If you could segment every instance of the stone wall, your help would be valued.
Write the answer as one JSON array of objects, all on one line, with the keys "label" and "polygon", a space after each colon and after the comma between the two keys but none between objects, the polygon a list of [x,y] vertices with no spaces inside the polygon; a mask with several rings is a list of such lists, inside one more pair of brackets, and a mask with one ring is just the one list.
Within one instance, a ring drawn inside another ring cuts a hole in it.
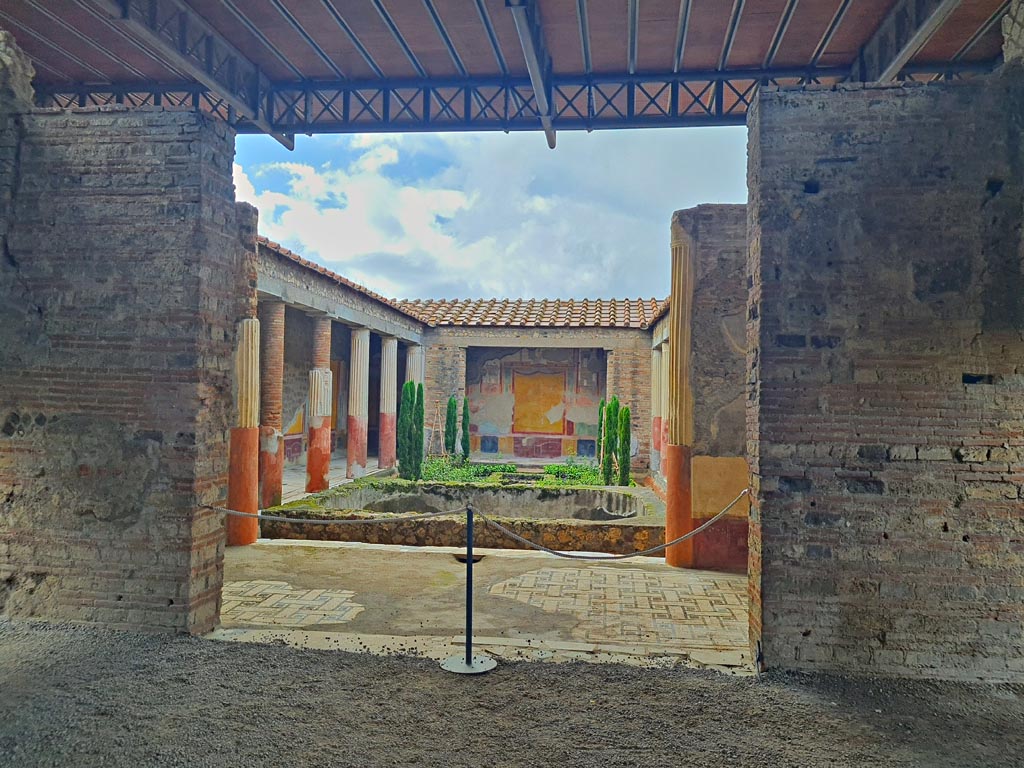
[{"label": "stone wall", "polygon": [[[673,214],[671,229],[673,243],[685,240],[694,278],[689,319],[690,331],[689,377],[692,414],[691,508],[694,526],[716,515],[748,485],[745,412],[747,283],[746,276],[747,213],[745,205],[703,205]],[[743,570],[748,558],[747,546],[749,505],[744,499],[726,517],[693,541],[693,566]]]},{"label": "stone wall", "polygon": [[1002,22],[1002,28],[1004,40],[1003,53],[1005,62],[1018,62],[1024,59],[1024,0],[1013,0]]},{"label": "stone wall", "polygon": [[[440,402],[443,428],[444,406],[449,396],[464,397],[466,390],[466,349],[471,348],[516,347],[530,349],[602,349],[606,351],[607,367],[607,394],[616,394],[631,410],[634,442],[633,467],[635,471],[646,471],[649,466],[651,422],[650,393],[651,357],[651,333],[650,329],[610,328],[559,328],[463,327],[441,326],[429,329],[424,334],[426,367],[425,386],[426,430],[430,430],[436,402]],[[440,451],[437,439],[431,444],[435,451]]]},{"label": "stone wall", "polygon": [[756,500],[751,529],[752,641],[760,641],[766,665],[944,678],[1001,680],[1024,678],[1024,558],[1021,515],[1024,474],[1024,283],[1021,235],[1024,183],[1020,114],[1024,114],[1024,76],[1008,67],[1001,78],[917,87],[852,87],[775,92],[763,89],[750,117],[749,150],[749,434]]},{"label": "stone wall", "polygon": [[[237,320],[255,313],[255,215],[251,207],[234,205],[232,180],[233,134],[223,125],[189,111],[105,108],[97,110],[41,110],[0,121],[0,181],[9,185],[0,220],[7,224],[0,266],[0,546],[0,611],[9,615],[97,621],[114,626],[204,631],[215,625],[219,611],[224,532],[222,516],[198,507],[221,500],[226,490],[228,428],[232,421],[232,357]],[[12,173],[10,147],[17,147]]]}]

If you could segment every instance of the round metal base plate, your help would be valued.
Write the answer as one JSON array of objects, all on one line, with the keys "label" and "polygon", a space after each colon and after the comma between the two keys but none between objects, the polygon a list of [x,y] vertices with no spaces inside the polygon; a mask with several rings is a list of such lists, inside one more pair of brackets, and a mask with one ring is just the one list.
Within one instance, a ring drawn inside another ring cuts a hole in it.
[{"label": "round metal base plate", "polygon": [[442,661],[440,665],[443,670],[455,673],[471,675],[484,673],[494,669],[497,665],[497,661],[490,656],[476,655],[472,656],[472,664],[467,665],[465,655],[455,656]]}]

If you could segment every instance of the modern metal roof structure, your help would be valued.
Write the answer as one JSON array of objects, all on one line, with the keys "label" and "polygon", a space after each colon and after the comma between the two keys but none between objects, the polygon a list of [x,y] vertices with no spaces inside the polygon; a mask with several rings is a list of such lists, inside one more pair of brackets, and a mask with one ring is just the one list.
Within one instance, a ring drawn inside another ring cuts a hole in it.
[{"label": "modern metal roof structure", "polygon": [[8,29],[36,64],[38,103],[63,106],[108,104],[188,106],[218,114],[244,132],[266,132],[290,146],[296,133],[542,129],[553,147],[556,130],[667,126],[741,124],[758,85],[888,80],[903,77],[953,77],[995,65],[1002,49],[999,22],[1010,0],[5,0],[0,6],[0,27]]}]

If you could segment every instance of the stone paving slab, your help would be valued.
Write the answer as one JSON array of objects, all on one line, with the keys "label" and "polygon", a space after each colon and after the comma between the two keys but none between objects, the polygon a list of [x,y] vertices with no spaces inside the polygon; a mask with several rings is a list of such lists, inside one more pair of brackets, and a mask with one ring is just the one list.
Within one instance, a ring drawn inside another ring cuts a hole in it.
[{"label": "stone paving slab", "polygon": [[[689,660],[703,653],[709,666],[750,666],[747,638],[746,577],[738,575],[670,568],[655,557],[621,563],[584,565],[546,555],[482,549],[483,558],[474,568],[474,623],[478,640],[491,653],[536,656],[679,656]],[[450,646],[465,631],[465,565],[455,560],[458,549],[400,547],[275,541],[227,550],[222,626],[252,638],[269,631],[328,632],[335,641],[350,646],[356,637],[418,638],[417,644]]]}]

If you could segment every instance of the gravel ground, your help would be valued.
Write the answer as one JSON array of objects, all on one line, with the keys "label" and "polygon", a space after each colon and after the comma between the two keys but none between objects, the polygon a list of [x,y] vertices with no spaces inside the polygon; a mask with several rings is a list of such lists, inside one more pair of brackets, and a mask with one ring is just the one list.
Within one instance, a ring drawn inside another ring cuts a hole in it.
[{"label": "gravel ground", "polygon": [[671,766],[999,766],[1024,766],[1024,687],[857,681],[821,676],[729,677],[710,672],[578,664],[506,663],[485,677],[468,678],[443,673],[433,662],[119,632],[90,628],[0,621],[0,766],[420,766],[557,766],[562,767]]}]

